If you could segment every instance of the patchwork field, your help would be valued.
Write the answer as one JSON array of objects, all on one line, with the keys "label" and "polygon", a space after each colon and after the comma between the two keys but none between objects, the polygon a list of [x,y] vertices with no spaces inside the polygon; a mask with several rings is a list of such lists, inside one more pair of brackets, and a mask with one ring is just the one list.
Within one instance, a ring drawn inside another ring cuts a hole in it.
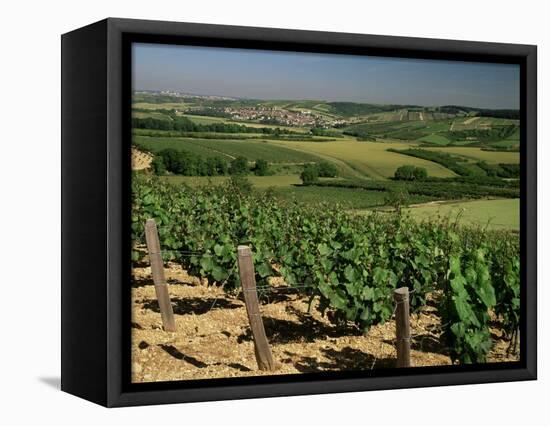
[{"label": "patchwork field", "polygon": [[514,119],[474,116],[454,116],[450,115],[446,118],[435,112],[425,112],[401,110],[388,113],[369,115],[363,122],[353,123],[344,129],[345,133],[369,140],[394,139],[444,146],[450,145],[457,146],[471,145],[476,146],[488,146],[502,148],[516,148],[519,141],[519,121]]},{"label": "patchwork field", "polygon": [[365,176],[377,179],[385,179],[392,177],[398,167],[405,164],[426,168],[430,176],[439,177],[451,177],[456,176],[453,172],[438,164],[421,159],[408,157],[397,153],[386,151],[390,148],[401,149],[407,149],[411,144],[403,143],[362,142],[347,140],[332,142],[318,143],[276,141],[270,141],[269,144],[295,149],[322,155],[326,158],[333,158],[344,162],[357,171]]},{"label": "patchwork field", "polygon": [[[225,184],[231,177],[230,164],[242,156],[248,161],[246,179],[258,190],[269,189],[279,198],[313,204],[321,202],[339,203],[346,209],[358,211],[392,205],[393,201],[403,186],[395,179],[396,170],[403,166],[426,170],[427,177],[445,179],[437,182],[407,183],[403,203],[407,205],[429,203],[409,209],[412,215],[420,218],[461,213],[461,223],[473,225],[488,224],[492,228],[518,229],[519,225],[518,199],[497,200],[488,198],[513,197],[518,193],[513,184],[514,176],[500,176],[508,178],[507,189],[497,182],[485,181],[483,189],[474,183],[454,182],[466,174],[483,177],[496,170],[519,163],[519,120],[479,115],[470,109],[459,111],[452,107],[442,109],[405,106],[385,106],[344,102],[268,100],[216,100],[191,98],[155,103],[150,95],[141,95],[140,102],[134,104],[133,118],[160,120],[158,124],[134,129],[133,141],[136,147],[149,154],[146,170],[151,168],[152,158],[168,148],[195,156],[193,161],[222,158],[226,165],[225,171],[200,171],[201,176],[165,173],[159,178],[175,184],[183,183],[192,187]],[[318,177],[319,185],[305,185],[301,175],[306,166],[325,162],[335,169],[334,184]],[[280,132],[259,132],[235,133],[234,124],[260,128],[280,129]],[[167,124],[186,118],[198,126],[189,131]],[[258,161],[265,161],[268,169],[260,176],[252,171]],[[450,154],[455,158],[420,155],[427,150]],[[416,147],[418,154],[408,155],[397,152]],[[318,129],[309,124],[314,116]],[[295,121],[292,126],[277,120]]]}]

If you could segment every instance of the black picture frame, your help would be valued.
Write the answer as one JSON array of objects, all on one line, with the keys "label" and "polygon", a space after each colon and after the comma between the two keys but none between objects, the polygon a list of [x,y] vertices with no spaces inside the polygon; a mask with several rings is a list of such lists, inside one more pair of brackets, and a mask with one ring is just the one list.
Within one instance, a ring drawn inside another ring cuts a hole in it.
[{"label": "black picture frame", "polygon": [[[536,190],[537,160],[537,46],[525,45],[337,33],[109,18],[63,35],[62,42],[62,390],[108,407],[247,398],[498,382],[536,379],[536,341],[537,205]],[[521,208],[520,212],[521,234],[521,361],[507,364],[415,368],[373,372],[257,377],[180,382],[133,384],[129,383],[130,353],[129,293],[130,289],[129,211],[130,203],[130,46],[131,42],[145,42],[279,50],[508,63],[520,64],[521,98]]]}]

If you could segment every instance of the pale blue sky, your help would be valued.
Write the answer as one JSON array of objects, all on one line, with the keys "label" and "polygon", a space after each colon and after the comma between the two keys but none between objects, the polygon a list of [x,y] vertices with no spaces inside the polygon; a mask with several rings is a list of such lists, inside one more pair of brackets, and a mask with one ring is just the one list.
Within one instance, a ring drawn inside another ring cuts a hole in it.
[{"label": "pale blue sky", "polygon": [[519,65],[372,57],[345,55],[267,51],[242,49],[183,46],[139,43],[133,45],[133,90],[174,90],[197,94],[260,99],[312,99],[332,101],[347,101],[387,104],[443,105],[458,105],[488,108],[519,108]]}]

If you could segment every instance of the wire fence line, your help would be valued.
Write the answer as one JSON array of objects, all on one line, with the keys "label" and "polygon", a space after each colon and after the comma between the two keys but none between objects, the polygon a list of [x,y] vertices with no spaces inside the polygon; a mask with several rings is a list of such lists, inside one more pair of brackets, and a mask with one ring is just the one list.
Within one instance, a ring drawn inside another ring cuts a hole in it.
[{"label": "wire fence line", "polygon": [[[287,286],[259,285],[254,288],[246,289],[240,288],[240,294],[243,295],[247,292],[256,292],[260,298],[267,297],[269,303],[269,297],[274,294],[287,294],[299,292],[301,290],[311,290],[317,288],[311,283],[299,282]],[[439,334],[429,330],[422,329],[418,329],[411,324],[411,331],[417,331],[413,335],[412,333],[407,337],[400,337],[399,340],[407,342],[408,345],[414,342],[417,350],[423,351],[425,344],[431,340],[440,340]],[[393,310],[389,320],[394,317],[399,305],[408,304],[410,299],[395,300],[393,294],[381,299],[393,302]],[[223,293],[218,293],[211,304],[206,313],[212,311],[216,306],[219,300],[228,297]],[[371,365],[365,367],[370,370],[375,370],[378,361],[383,359],[375,357],[373,353],[369,354],[372,360]],[[449,353],[452,348],[438,344],[437,351],[443,354]],[[222,282],[221,289],[225,285],[237,266],[237,261],[231,269],[226,280]],[[275,327],[275,319],[269,316],[262,320],[266,320]],[[261,312],[251,312],[248,316],[262,317]],[[415,293],[414,289],[409,291],[409,295]],[[438,330],[442,329],[445,325],[439,325]],[[202,254],[206,253],[194,252],[193,255]],[[309,307],[307,313],[309,315]],[[396,336],[394,340],[398,340]]]},{"label": "wire fence line", "polygon": [[[302,282],[291,284],[287,286],[260,285],[250,289],[240,289],[240,293],[249,292],[257,292],[262,293],[273,292],[271,293],[280,292],[292,292],[298,289],[314,289],[317,287],[310,283]],[[175,253],[179,254],[183,257],[196,257],[200,256],[207,257],[220,257],[215,254],[211,253],[197,251],[177,250],[162,250],[159,252],[152,252],[148,254],[160,254]],[[220,284],[222,289],[227,282],[229,278],[236,269],[237,262],[235,259],[235,264],[228,273],[228,277]],[[402,300],[394,301],[395,306],[391,318],[394,315],[399,304],[409,303],[409,298]],[[386,299],[393,299],[393,295],[388,295]],[[414,289],[409,291],[409,295],[415,293]]]},{"label": "wire fence line", "polygon": [[[291,294],[303,289],[315,289],[316,287],[310,283],[303,282],[299,282],[285,286],[259,285],[254,288],[246,289],[241,288],[239,294],[243,294],[246,292],[255,292],[261,297],[267,297],[269,301],[269,296],[273,294]],[[162,250],[158,252],[152,252],[148,254],[176,254],[182,257],[219,257],[216,254],[197,250]],[[438,337],[437,335],[421,333],[418,333],[405,338],[401,338],[402,340],[413,341],[420,338],[420,348],[422,348],[426,339]],[[384,299],[393,301],[393,310],[390,319],[394,317],[398,307],[401,304],[409,303],[409,297],[401,300],[394,300],[393,295],[389,295]],[[213,310],[220,299],[227,296],[224,294],[218,294],[215,298],[207,312]],[[235,270],[237,263],[235,258],[235,263],[229,272],[228,277],[222,283],[220,289],[224,287],[228,280]],[[375,357],[370,368],[374,369],[377,360]],[[409,290],[409,296],[415,293],[415,290]],[[447,351],[450,348],[440,348]],[[438,328],[444,328],[443,324]]]},{"label": "wire fence line", "polygon": [[[299,289],[314,289],[317,287],[310,283],[302,282],[300,283],[296,283],[285,286],[262,285],[249,289],[240,289],[240,293],[251,292],[256,292],[265,297],[268,293],[292,293]],[[162,250],[159,252],[152,252],[148,254],[158,254],[162,255],[165,254],[176,253],[183,257],[218,257],[216,254],[199,251],[181,250]],[[409,299],[406,300],[394,301],[394,308],[390,318],[393,318],[399,304],[409,303]],[[221,284],[220,288],[224,287],[235,270],[237,263],[235,259],[235,264],[228,273],[228,277]],[[394,300],[392,295],[389,295],[385,298]],[[212,309],[214,307],[218,299],[217,297],[212,305]],[[409,291],[409,295],[413,294],[415,291],[414,289]]]},{"label": "wire fence line", "polygon": [[176,253],[180,255],[181,255],[181,257],[218,257],[215,253],[211,253],[196,251],[174,250],[162,250],[159,252],[152,252],[148,254],[171,254]]},{"label": "wire fence line", "polygon": [[[303,289],[312,290],[317,290],[317,286],[310,283],[296,283],[290,284],[286,283],[288,286],[270,285],[259,285],[254,288],[240,289],[241,294],[249,292],[255,292],[262,297],[268,297],[273,294],[278,294],[293,293]],[[416,333],[411,334],[407,337],[400,337],[401,340],[417,343],[422,351],[425,343],[429,339],[440,339],[440,330],[445,328],[449,324],[436,324],[434,329],[427,330],[419,326],[413,328],[411,323],[411,329],[415,329],[419,328]],[[170,249],[151,252],[148,254],[161,255],[175,255],[182,258],[203,257],[216,257],[220,258],[225,257],[211,252],[212,248],[204,250],[180,250]],[[398,300],[394,300],[392,294],[376,299],[380,301],[385,299],[389,302],[391,298],[393,302],[393,310],[390,316],[390,319],[394,317],[400,304],[410,304],[410,295],[414,294],[415,290],[413,289],[408,292],[408,298]],[[224,260],[235,260],[233,266],[227,275],[229,276],[220,284],[222,289],[234,273],[237,265],[237,249],[231,249],[223,255],[231,254],[231,258]],[[219,294],[215,298],[207,312],[214,309],[218,300],[227,296],[224,294]],[[161,226],[156,229],[163,230],[170,229],[178,232],[183,230],[173,226]],[[442,346],[438,344],[437,347],[439,351],[450,351],[452,348]],[[370,369],[374,369],[377,360],[374,356]],[[145,234],[145,229],[140,235],[141,240]],[[332,254],[337,254],[341,250],[335,250]],[[260,315],[258,312],[252,315]],[[435,328],[438,332],[434,333]]]}]

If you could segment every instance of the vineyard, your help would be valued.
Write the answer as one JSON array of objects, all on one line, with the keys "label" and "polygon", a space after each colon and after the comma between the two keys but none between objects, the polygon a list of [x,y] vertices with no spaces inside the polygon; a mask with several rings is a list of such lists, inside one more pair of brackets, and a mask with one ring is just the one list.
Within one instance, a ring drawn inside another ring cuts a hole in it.
[{"label": "vineyard", "polygon": [[151,218],[157,222],[164,261],[178,264],[190,275],[208,282],[209,286],[230,294],[238,294],[241,286],[237,265],[237,245],[246,244],[252,249],[256,280],[260,289],[276,285],[293,289],[309,301],[309,311],[314,310],[344,332],[352,327],[367,335],[372,328],[388,322],[394,313],[393,291],[398,287],[409,287],[411,309],[417,312],[432,304],[441,322],[443,344],[448,348],[452,362],[462,364],[486,362],[495,341],[490,331],[496,325],[510,341],[516,343],[519,320],[519,237],[507,231],[489,231],[482,228],[464,227],[450,220],[424,222],[412,220],[399,212],[354,216],[335,204],[311,206],[274,198],[269,192],[256,192],[234,178],[223,185],[192,188],[182,185],[174,186],[143,176],[133,177],[132,232],[133,245],[132,260],[137,264],[144,259],[144,223]]}]

